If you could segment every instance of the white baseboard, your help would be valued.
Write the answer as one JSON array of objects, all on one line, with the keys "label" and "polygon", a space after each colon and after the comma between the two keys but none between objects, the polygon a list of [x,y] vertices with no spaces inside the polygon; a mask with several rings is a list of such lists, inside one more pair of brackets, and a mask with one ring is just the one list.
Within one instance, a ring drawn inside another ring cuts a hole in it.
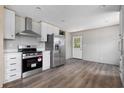
[{"label": "white baseboard", "polygon": [[109,62],[105,61],[107,62],[103,61],[95,60],[91,59],[87,59],[83,58],[83,60],[94,62],[107,64],[114,65],[120,66],[119,65],[119,61],[118,64]]}]

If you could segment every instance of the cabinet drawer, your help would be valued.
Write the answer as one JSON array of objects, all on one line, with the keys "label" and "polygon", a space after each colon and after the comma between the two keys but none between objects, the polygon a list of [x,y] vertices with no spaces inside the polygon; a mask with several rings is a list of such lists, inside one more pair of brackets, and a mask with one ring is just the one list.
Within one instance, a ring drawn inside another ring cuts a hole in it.
[{"label": "cabinet drawer", "polygon": [[5,83],[16,80],[17,79],[21,78],[21,70],[17,68],[18,69],[6,69],[5,74]]},{"label": "cabinet drawer", "polygon": [[10,76],[16,74],[17,75],[21,75],[21,71],[19,70],[7,70],[5,74],[5,76]]},{"label": "cabinet drawer", "polygon": [[12,68],[10,69],[6,69],[5,73],[7,74],[11,74],[14,73],[12,74],[16,73],[21,74],[21,69],[16,68]]},{"label": "cabinet drawer", "polygon": [[21,75],[20,75],[16,73],[14,74],[7,74],[5,78],[5,83],[16,80],[17,79],[21,78]]},{"label": "cabinet drawer", "polygon": [[6,66],[13,65],[19,64],[17,62],[17,60],[5,60],[6,62]]},{"label": "cabinet drawer", "polygon": [[5,56],[6,58],[5,59],[10,60],[13,59],[11,60],[17,59],[17,55],[16,57],[17,54],[15,53],[13,54],[6,54]]},{"label": "cabinet drawer", "polygon": [[5,83],[8,82],[21,78],[21,69],[22,71],[21,66],[22,68],[21,61],[21,53],[6,53],[4,59],[5,57],[5,78],[4,79]]},{"label": "cabinet drawer", "polygon": [[13,65],[17,64],[17,59],[5,59],[6,64],[5,62],[6,67],[7,66],[9,65]]},{"label": "cabinet drawer", "polygon": [[6,64],[5,67],[7,69],[21,69],[21,64],[19,63],[14,62],[12,63],[13,62]]}]

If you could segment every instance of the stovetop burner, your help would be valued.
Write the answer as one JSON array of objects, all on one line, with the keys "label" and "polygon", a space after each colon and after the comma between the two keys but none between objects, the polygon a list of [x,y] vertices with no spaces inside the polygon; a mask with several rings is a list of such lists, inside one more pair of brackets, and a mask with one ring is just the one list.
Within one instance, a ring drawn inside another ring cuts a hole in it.
[{"label": "stovetop burner", "polygon": [[18,51],[20,52],[27,53],[36,53],[37,52],[37,48],[36,50],[37,46],[31,45],[22,45],[18,47]]},{"label": "stovetop burner", "polygon": [[22,52],[22,58],[24,59],[25,58],[29,58],[33,57],[42,56],[42,52],[37,52],[36,46],[32,45],[33,46],[29,45],[31,46],[27,45],[25,46],[19,46],[19,47],[18,51],[21,52]]}]

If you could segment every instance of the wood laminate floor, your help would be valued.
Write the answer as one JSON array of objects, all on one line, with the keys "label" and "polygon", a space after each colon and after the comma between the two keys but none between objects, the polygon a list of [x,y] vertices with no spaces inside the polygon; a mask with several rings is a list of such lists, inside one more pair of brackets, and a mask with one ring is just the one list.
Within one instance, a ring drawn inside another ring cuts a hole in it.
[{"label": "wood laminate floor", "polygon": [[32,76],[19,80],[9,83],[4,85],[4,87],[22,88],[118,88],[122,87],[122,84],[120,78],[119,71],[119,67],[112,65],[105,64],[92,62],[80,60],[75,59],[71,59],[67,61],[67,63],[63,66],[59,67],[45,71],[39,74],[36,74]]}]

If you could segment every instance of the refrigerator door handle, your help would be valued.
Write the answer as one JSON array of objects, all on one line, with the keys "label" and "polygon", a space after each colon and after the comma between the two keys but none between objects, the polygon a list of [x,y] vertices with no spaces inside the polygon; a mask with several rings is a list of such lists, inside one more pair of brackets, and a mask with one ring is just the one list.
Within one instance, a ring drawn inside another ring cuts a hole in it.
[{"label": "refrigerator door handle", "polygon": [[120,52],[120,40],[118,43],[118,49]]},{"label": "refrigerator door handle", "polygon": [[118,49],[121,53],[122,50],[121,49],[121,39],[118,43]]},{"label": "refrigerator door handle", "polygon": [[61,50],[59,46],[59,54],[61,54]]}]

